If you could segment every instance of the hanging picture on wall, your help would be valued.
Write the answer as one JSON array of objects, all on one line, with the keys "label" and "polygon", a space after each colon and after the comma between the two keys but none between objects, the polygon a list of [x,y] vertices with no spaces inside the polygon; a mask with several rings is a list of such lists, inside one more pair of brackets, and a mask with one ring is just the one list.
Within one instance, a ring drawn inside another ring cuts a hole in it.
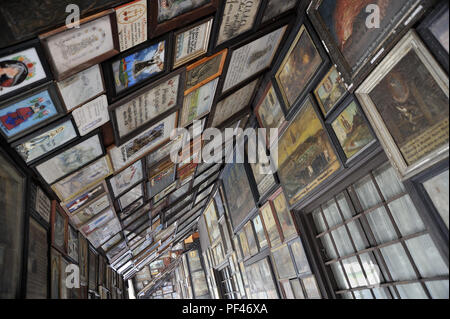
[{"label": "hanging picture on wall", "polygon": [[297,235],[297,231],[290,211],[288,208],[287,202],[282,189],[280,189],[272,195],[270,199],[272,203],[274,212],[277,217],[284,240],[288,240]]},{"label": "hanging picture on wall", "polygon": [[[281,130],[285,123],[285,118],[278,98],[272,84],[270,80],[265,90],[262,97],[255,107],[255,114],[258,120],[259,124],[261,128],[266,128],[269,133],[270,128],[278,128]],[[266,140],[269,141],[269,139]]]},{"label": "hanging picture on wall", "polygon": [[99,96],[105,92],[103,77],[99,65],[95,65],[76,74],[62,81],[56,83],[67,111],[71,111],[85,103]]},{"label": "hanging picture on wall", "polygon": [[109,179],[109,183],[111,187],[112,191],[112,195],[116,198],[123,193],[128,189],[143,179],[143,161],[137,161],[124,170],[118,174]]},{"label": "hanging picture on wall", "polygon": [[289,45],[287,52],[281,55],[283,57],[274,68],[275,75],[274,80],[274,84],[281,94],[286,116],[296,110],[294,107],[305,97],[312,88],[316,81],[325,71],[329,63],[329,59],[324,49],[321,47],[320,42],[315,35],[307,22],[298,27],[298,31],[291,34],[287,41]]},{"label": "hanging picture on wall", "polygon": [[183,106],[181,114],[180,125],[182,127],[186,127],[195,121],[198,120],[209,113],[211,109],[214,99],[218,82],[220,82],[218,78],[214,80],[209,82],[195,90],[186,96],[184,98]]},{"label": "hanging picture on wall", "polygon": [[270,20],[293,9],[297,4],[298,0],[284,0],[280,2],[281,1],[275,0],[268,0],[263,14],[262,23],[268,22]]},{"label": "hanging picture on wall", "polygon": [[368,117],[393,165],[402,179],[408,178],[429,167],[440,160],[448,157],[449,143],[449,110],[448,106],[449,96],[448,77],[428,51],[415,32],[411,30],[386,57],[358,89],[356,93]]},{"label": "hanging picture on wall", "polygon": [[[313,0],[307,12],[321,38],[326,45],[333,59],[348,84],[355,88],[377,63],[389,50],[403,32],[412,26],[421,16],[432,1],[402,0],[380,0],[375,3],[371,0],[364,0],[357,3],[350,0]],[[370,14],[366,8],[370,5],[377,5],[379,9],[379,28],[365,22]]]},{"label": "hanging picture on wall", "polygon": [[337,139],[340,146],[344,153],[347,164],[359,154],[366,150],[368,146],[372,145],[376,140],[366,119],[364,114],[360,108],[358,102],[352,97],[342,103],[342,106],[336,111],[334,116],[330,117],[326,124],[331,125],[331,127],[333,132]]},{"label": "hanging picture on wall", "polygon": [[252,299],[279,299],[276,286],[274,279],[273,273],[271,269],[270,262],[269,258],[267,257],[251,265],[246,267],[246,272],[248,280],[250,293]]},{"label": "hanging picture on wall", "polygon": [[109,95],[110,99],[114,99],[125,94],[132,89],[136,89],[167,70],[167,37],[148,43],[146,42],[130,50],[125,51],[103,64],[103,69],[108,86]]},{"label": "hanging picture on wall", "polygon": [[0,100],[5,100],[20,93],[39,85],[47,82],[52,78],[45,58],[42,49],[37,40],[34,40],[29,42],[8,48],[0,51]]},{"label": "hanging picture on wall", "polygon": [[71,119],[67,117],[59,121],[40,130],[35,133],[24,138],[12,144],[12,146],[28,165],[36,162],[44,157],[49,155],[54,151],[60,149],[77,138],[79,136]]},{"label": "hanging picture on wall", "polygon": [[324,127],[314,106],[314,102],[310,94],[300,107],[300,111],[295,116],[280,138],[278,144],[278,175],[286,197],[291,207],[297,203],[305,196],[340,169],[341,165]]},{"label": "hanging picture on wall", "polygon": [[71,220],[76,227],[79,227],[87,222],[97,215],[102,211],[111,206],[107,193],[104,193],[96,198],[91,202],[82,207],[76,211],[71,215]]},{"label": "hanging picture on wall", "polygon": [[21,137],[45,125],[59,117],[63,114],[62,106],[58,98],[56,90],[53,84],[48,84],[32,90],[14,98],[14,100],[10,100],[0,105],[0,134],[9,142]]},{"label": "hanging picture on wall", "polygon": [[51,240],[52,246],[65,255],[67,252],[68,228],[68,219],[66,215],[62,209],[56,201],[52,201],[52,206],[51,231]]},{"label": "hanging picture on wall", "polygon": [[64,210],[70,215],[74,213],[82,207],[91,203],[95,200],[101,195],[105,193],[107,189],[104,183],[99,183],[101,184],[96,185],[90,189],[80,194],[80,195],[69,201],[61,204]]},{"label": "hanging picture on wall", "polygon": [[65,26],[38,36],[42,43],[50,60],[50,64],[53,72],[58,81],[62,80],[91,66],[102,62],[115,55],[119,52],[119,44],[117,36],[117,27],[114,10],[110,9],[80,20],[80,28],[69,28]]},{"label": "hanging picture on wall", "polygon": [[48,277],[48,239],[47,230],[32,218],[30,218],[28,238],[28,260],[27,265],[26,296],[27,299],[47,299]]},{"label": "hanging picture on wall", "polygon": [[115,8],[118,31],[118,36],[120,47],[120,51],[122,52],[135,46],[147,40],[147,31],[148,27],[147,24],[148,20],[147,7],[147,0],[137,0]]},{"label": "hanging picture on wall", "polygon": [[68,252],[67,256],[77,263],[78,263],[79,259],[79,244],[78,233],[75,228],[74,228],[70,225],[69,224],[68,231]]},{"label": "hanging picture on wall", "polygon": [[211,31],[213,24],[213,18],[208,18],[193,25],[191,25],[184,29],[175,32],[174,37],[174,47],[173,68],[176,68],[207,53]]},{"label": "hanging picture on wall", "polygon": [[121,210],[125,208],[140,198],[144,195],[143,189],[143,185],[142,184],[138,184],[138,185],[134,187],[123,195],[118,199],[119,206]]},{"label": "hanging picture on wall", "polygon": [[51,247],[50,262],[50,272],[51,270],[50,279],[50,285],[51,283],[50,292],[50,298],[53,299],[60,299],[61,296],[60,291],[60,278],[61,274],[60,269],[60,263],[61,255],[56,249],[52,248]]},{"label": "hanging picture on wall", "polygon": [[269,240],[269,243],[270,247],[275,247],[282,242],[279,231],[277,221],[274,216],[273,209],[269,202],[268,202],[262,206],[260,210],[260,212],[261,218]]},{"label": "hanging picture on wall", "polygon": [[314,91],[314,95],[315,95],[322,112],[326,116],[339,104],[346,95],[347,91],[343,80],[334,66],[332,66],[330,70],[327,74],[322,80]]}]

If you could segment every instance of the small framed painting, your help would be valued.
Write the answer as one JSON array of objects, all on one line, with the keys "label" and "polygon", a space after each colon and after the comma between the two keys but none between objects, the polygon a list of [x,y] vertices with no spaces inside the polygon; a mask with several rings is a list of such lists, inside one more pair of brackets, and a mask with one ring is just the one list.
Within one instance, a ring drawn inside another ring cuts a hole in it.
[{"label": "small framed painting", "polygon": [[62,208],[71,216],[78,211],[83,207],[91,203],[107,191],[106,185],[103,183],[99,183],[101,184],[96,185],[73,199],[67,202],[61,203]]},{"label": "small framed painting", "polygon": [[56,201],[52,201],[51,229],[51,240],[52,246],[60,252],[65,255],[67,254],[68,228],[68,218],[64,211]]},{"label": "small framed painting", "polygon": [[58,97],[54,84],[45,84],[7,101],[0,103],[0,134],[5,138],[7,142],[12,142],[46,125],[50,122],[62,116],[64,112],[62,105]]},{"label": "small framed painting", "polygon": [[117,21],[118,37],[121,52],[125,51],[147,40],[148,32],[148,25],[147,0],[137,0],[115,8],[116,18]]},{"label": "small framed painting", "polygon": [[34,40],[5,49],[0,51],[0,100],[5,100],[51,80],[52,76],[43,51],[38,40]]},{"label": "small framed painting", "polygon": [[174,33],[174,41],[173,45],[174,49],[173,64],[173,68],[177,68],[182,65],[191,61],[207,53],[208,49],[211,31],[214,19],[210,17],[187,27]]},{"label": "small framed painting", "polygon": [[117,198],[134,185],[135,185],[144,179],[143,160],[134,163],[118,174],[114,176],[109,179],[109,184],[111,188],[113,197]]},{"label": "small framed painting", "polygon": [[169,59],[169,36],[166,35],[158,39],[143,43],[135,48],[123,52],[102,64],[105,79],[108,91],[108,97],[110,102],[114,101],[123,96],[142,87],[150,81],[169,71],[168,63]]},{"label": "small framed painting", "polygon": [[110,9],[80,20],[80,28],[71,28],[64,26],[41,35],[39,37],[49,59],[53,73],[58,81],[60,81],[91,66],[102,62],[119,53],[119,43],[117,33],[117,27],[115,11]]},{"label": "small framed painting", "polygon": [[136,201],[144,196],[144,189],[143,184],[139,184],[127,192],[118,199],[118,203],[120,208],[120,210],[122,210],[126,208],[134,202]]},{"label": "small framed painting", "polygon": [[66,117],[44,128],[43,128],[35,133],[28,136],[13,143],[12,146],[27,165],[31,165],[46,156],[48,156],[55,151],[59,150],[77,138],[78,134],[72,119],[70,117]]},{"label": "small framed painting", "polygon": [[337,70],[333,65],[326,75],[321,81],[314,91],[314,94],[318,102],[320,108],[322,112],[325,117],[347,96],[347,90],[344,81]]}]

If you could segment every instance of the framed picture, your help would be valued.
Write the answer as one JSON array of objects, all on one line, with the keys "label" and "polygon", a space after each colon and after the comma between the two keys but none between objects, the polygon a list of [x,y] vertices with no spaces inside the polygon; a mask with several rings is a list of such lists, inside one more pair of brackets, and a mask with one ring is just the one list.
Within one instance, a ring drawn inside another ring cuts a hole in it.
[{"label": "framed picture", "polygon": [[60,299],[61,297],[60,284],[61,270],[60,266],[61,262],[61,255],[57,250],[52,247],[51,246],[50,261],[50,272],[51,270],[50,277],[50,298],[53,299]]},{"label": "framed picture", "polygon": [[246,108],[249,107],[252,100],[256,93],[256,89],[260,79],[256,79],[242,88],[223,99],[219,101],[216,105],[214,109],[214,114],[210,123],[209,127],[221,127],[226,121]]},{"label": "framed picture", "polygon": [[33,131],[46,125],[50,122],[62,116],[64,112],[55,88],[54,84],[45,84],[7,101],[0,103],[0,133],[6,140],[9,143],[32,132]]},{"label": "framed picture", "polygon": [[328,56],[319,39],[316,35],[306,19],[298,21],[299,24],[291,34],[287,40],[287,44],[281,53],[279,59],[274,68],[274,74],[273,81],[275,89],[280,97],[286,118],[289,120],[299,104],[304,98],[315,86],[318,80],[322,78],[325,72],[328,70],[330,62]]},{"label": "framed picture", "polygon": [[246,234],[248,244],[249,248],[250,255],[253,256],[257,254],[259,250],[257,243],[257,242],[253,228],[253,225],[251,220],[245,224],[244,228],[243,228]]},{"label": "framed picture", "polygon": [[274,161],[278,160],[277,165],[278,169],[277,173],[285,195],[291,207],[329,178],[341,168],[341,164],[321,119],[315,107],[313,98],[310,94],[301,105],[299,110],[279,139],[278,146],[278,159],[271,157]]},{"label": "framed picture", "polygon": [[79,257],[80,279],[80,283],[83,285],[87,285],[88,275],[88,243],[84,236],[79,232],[78,231],[79,243]]},{"label": "framed picture", "polygon": [[144,196],[144,189],[143,184],[139,184],[134,187],[128,191],[117,200],[120,208],[120,210],[122,210],[140,198]]},{"label": "framed picture", "polygon": [[209,42],[214,19],[210,17],[187,27],[181,30],[175,31],[174,35],[173,52],[173,68],[177,68],[182,65],[191,61],[207,53],[208,51]]},{"label": "framed picture", "polygon": [[115,8],[120,49],[121,52],[125,51],[147,40],[148,34],[148,19],[147,0],[137,0]]},{"label": "framed picture", "polygon": [[269,202],[265,203],[260,209],[260,214],[269,243],[269,247],[275,247],[282,243],[282,239],[280,233],[279,225],[277,220],[273,212],[273,208]]},{"label": "framed picture", "polygon": [[222,74],[223,69],[228,52],[227,48],[209,57],[204,58],[186,67],[186,76],[185,95],[189,94],[200,87],[218,77]]},{"label": "framed picture", "polygon": [[0,50],[0,100],[5,100],[17,95],[39,85],[49,82],[52,78],[48,64],[43,51],[38,40],[34,40],[5,49]]},{"label": "framed picture", "polygon": [[104,156],[95,162],[72,174],[56,183],[51,186],[52,189],[62,202],[65,202],[75,197],[85,190],[86,190],[103,180],[113,172],[109,156]]},{"label": "framed picture", "polygon": [[70,217],[73,224],[78,228],[85,224],[104,210],[112,206],[107,193],[103,193],[97,197],[91,202],[82,207],[73,213]]},{"label": "framed picture", "polygon": [[93,65],[100,63],[115,55],[119,52],[119,44],[117,34],[117,29],[116,18],[114,10],[110,9],[80,20],[80,28],[68,28],[68,26],[64,26],[52,31],[42,34],[39,37],[49,59],[53,73],[58,81],[60,81]]},{"label": "framed picture", "polygon": [[119,218],[122,220],[126,218],[130,215],[136,213],[138,208],[140,209],[138,210],[145,209],[143,206],[144,204],[144,199],[142,198],[138,200],[137,200],[121,211],[119,213]]},{"label": "framed picture", "polygon": [[43,191],[41,187],[37,186],[36,184],[32,182],[31,185],[30,195],[30,199],[32,203],[32,212],[35,212],[34,216],[39,220],[43,221],[46,226],[50,225],[51,207],[51,201],[47,194]]},{"label": "framed picture", "polygon": [[[240,47],[230,49],[230,56],[222,86],[221,94],[225,94],[245,81],[255,76],[255,77],[265,70],[270,67],[285,34],[288,28],[287,21],[283,20],[275,25],[256,34],[257,38],[253,37]],[[273,30],[274,27],[278,29]]]},{"label": "framed picture", "polygon": [[191,24],[202,17],[212,14],[217,10],[219,0],[189,0],[175,1],[156,0],[149,3],[150,8],[149,23],[149,31],[151,38],[162,34],[174,29],[182,27]]},{"label": "framed picture", "polygon": [[168,71],[169,51],[169,38],[168,35],[161,38],[147,42],[119,54],[102,64],[108,92],[109,101],[111,102],[130,93],[132,91],[139,89],[152,80]]},{"label": "framed picture", "polygon": [[329,71],[321,81],[314,91],[315,96],[322,112],[325,117],[347,96],[347,90],[344,81],[337,70],[333,65]]},{"label": "framed picture", "polygon": [[31,165],[37,162],[43,158],[62,148],[67,145],[78,137],[77,131],[71,117],[66,117],[29,135],[13,143],[12,146],[27,165]]},{"label": "framed picture", "polygon": [[205,84],[184,97],[183,107],[181,113],[180,123],[180,127],[186,127],[191,124],[195,121],[200,119],[209,113],[211,109],[214,99],[219,80],[217,77],[216,79]]},{"label": "framed picture", "polygon": [[279,2],[281,1],[275,0],[267,0],[266,3],[262,17],[261,23],[265,24],[266,23],[270,21],[274,21],[276,17],[280,16],[294,9],[299,1],[297,0],[286,0]]},{"label": "framed picture", "polygon": [[279,297],[276,286],[275,281],[269,257],[266,257],[252,264],[245,267],[249,285],[249,290],[250,296],[254,299],[278,299]]},{"label": "framed picture", "polygon": [[178,116],[178,112],[174,112],[162,120],[140,134],[120,146],[113,146],[108,149],[108,152],[111,158],[115,172],[119,172],[123,168],[128,166],[135,161],[141,158],[159,147],[170,140],[170,135],[173,129],[177,127]]},{"label": "framed picture", "polygon": [[249,214],[256,208],[256,204],[248,178],[247,172],[243,163],[231,163],[226,165],[221,176],[223,184],[223,188],[228,206],[228,210],[230,213],[230,217],[231,223],[235,231],[241,224],[243,224]]},{"label": "framed picture", "polygon": [[262,250],[268,246],[268,243],[266,235],[262,221],[261,217],[259,214],[254,217],[252,221],[255,231],[257,241],[260,248],[260,250]]},{"label": "framed picture", "polygon": [[295,225],[290,211],[288,208],[288,204],[281,188],[275,192],[269,199],[273,209],[274,214],[276,215],[279,226],[280,232],[284,242],[287,240],[291,239],[297,235],[297,230]]},{"label": "framed picture", "polygon": [[[357,4],[350,5],[347,0],[330,1],[314,0],[308,8],[307,12],[320,37],[324,42],[334,62],[348,85],[349,90],[353,91],[369,73],[377,63],[392,47],[405,32],[420,18],[432,1],[424,0],[405,0],[395,1],[391,0],[383,2],[379,9],[380,15],[379,27],[366,23],[368,15],[366,11],[367,6],[371,4],[370,0],[361,1]],[[347,19],[341,19],[344,15]]]},{"label": "framed picture", "polygon": [[173,182],[175,181],[176,171],[176,166],[169,160],[168,160],[153,168],[149,172],[148,193],[148,197],[150,198],[157,194]]},{"label": "framed picture", "polygon": [[441,2],[432,13],[427,16],[419,26],[417,30],[419,34],[443,68],[449,73],[449,4],[442,0]]},{"label": "framed picture", "polygon": [[51,158],[37,163],[34,167],[47,184],[51,184],[91,163],[105,154],[105,151],[99,134],[95,133],[68,146],[67,149],[55,155]]},{"label": "framed picture", "polygon": [[216,242],[220,237],[220,231],[218,221],[218,216],[216,208],[215,203],[212,199],[207,206],[204,213],[203,214],[210,241],[211,244],[215,244]]},{"label": "framed picture", "polygon": [[62,81],[56,83],[62,100],[67,111],[71,111],[80,106],[96,98],[105,92],[105,88],[103,76],[101,69],[99,65],[94,65],[94,66],[75,74]]},{"label": "framed picture", "polygon": [[448,127],[449,115],[448,103],[449,95],[448,77],[428,51],[415,32],[411,30],[404,37],[385,58],[357,90],[356,94],[386,153],[401,179],[407,179],[428,168],[449,156],[449,131]]},{"label": "framed picture", "polygon": [[142,181],[144,177],[143,160],[134,163],[118,174],[114,176],[109,179],[109,184],[111,188],[113,197],[116,198],[123,194],[127,190],[131,187]]},{"label": "framed picture", "polygon": [[357,100],[353,96],[349,96],[329,118],[326,123],[332,133],[331,136],[336,145],[340,145],[341,155],[344,162],[347,166],[357,158],[361,154],[366,152],[368,148],[376,143],[376,138]]},{"label": "framed picture", "polygon": [[172,139],[166,143],[161,146],[157,149],[146,156],[146,163],[147,167],[152,167],[156,165],[165,158],[169,156],[172,149],[181,149],[182,145],[186,144],[186,138],[187,140],[186,134],[178,134]]},{"label": "framed picture", "polygon": [[52,246],[60,252],[65,255],[67,254],[68,228],[68,218],[67,216],[60,206],[56,201],[52,201],[52,207],[51,230],[51,240]]},{"label": "framed picture", "polygon": [[67,256],[71,258],[74,262],[78,263],[79,261],[79,242],[78,233],[76,229],[69,224],[68,231],[68,250]]},{"label": "framed picture", "polygon": [[27,268],[26,295],[26,299],[46,299],[48,294],[48,270],[49,266],[48,259],[49,252],[48,241],[48,234],[47,230],[31,217],[29,220],[28,245],[28,249],[27,253],[28,257]]},{"label": "framed picture", "polygon": [[72,215],[78,210],[82,207],[93,202],[98,197],[108,191],[107,190],[106,186],[103,182],[91,188],[77,196],[73,199],[67,202],[61,203],[62,208],[70,215]]},{"label": "framed picture", "polygon": [[83,136],[102,126],[110,120],[108,109],[108,103],[106,95],[102,95],[74,110],[72,113],[73,118],[77,126],[80,135]]},{"label": "framed picture", "polygon": [[183,98],[185,75],[184,69],[180,69],[168,75],[156,82],[154,82],[118,101],[109,107],[111,117],[114,130],[115,140],[117,146],[121,145],[125,142],[142,132],[166,116],[172,113],[181,106]]},{"label": "framed picture", "polygon": [[90,246],[89,245],[88,252],[88,289],[92,291],[97,291],[98,273],[98,253]]},{"label": "framed picture", "polygon": [[214,31],[214,41],[215,47],[223,48],[229,41],[249,33],[253,30],[256,24],[258,15],[263,0],[245,1],[222,0],[219,9],[216,14],[217,26]]},{"label": "framed picture", "polygon": [[287,279],[291,277],[295,277],[296,273],[289,249],[286,244],[271,250],[272,260],[276,270],[279,279]]}]

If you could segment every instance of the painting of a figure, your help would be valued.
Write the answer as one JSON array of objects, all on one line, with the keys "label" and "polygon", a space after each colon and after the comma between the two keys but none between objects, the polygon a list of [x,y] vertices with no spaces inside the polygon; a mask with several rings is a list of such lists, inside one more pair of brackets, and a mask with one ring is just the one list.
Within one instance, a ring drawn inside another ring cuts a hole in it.
[{"label": "painting of a figure", "polygon": [[278,174],[286,196],[290,204],[293,205],[315,188],[340,168],[340,164],[332,147],[329,139],[323,126],[314,110],[311,98],[308,98],[280,139],[278,145],[278,164],[279,162]]},{"label": "painting of a figure", "polygon": [[46,90],[38,93],[0,109],[0,130],[8,137],[12,137],[58,114],[58,112],[48,91]]},{"label": "painting of a figure", "polygon": [[231,163],[225,167],[223,175],[223,184],[227,201],[229,206],[229,210],[231,217],[232,224],[234,229],[240,225],[246,217],[256,205],[250,186],[245,169],[244,164],[240,163]]},{"label": "painting of a figure", "polygon": [[416,162],[434,150],[448,143],[449,139],[449,124],[448,90],[446,95],[427,68],[422,62],[414,51],[410,51],[402,58],[370,93],[370,97],[375,105],[392,137],[399,148],[406,162],[410,165]]},{"label": "painting of a figure", "polygon": [[66,244],[65,240],[66,236],[66,220],[65,218],[57,208],[56,207],[55,212],[53,227],[52,232],[53,230],[53,245],[61,251],[64,252],[66,251]]},{"label": "painting of a figure", "polygon": [[[387,34],[393,30],[413,4],[418,1],[412,0],[325,0],[321,2],[318,10],[322,20],[332,37],[336,45],[353,71],[357,71],[358,68],[362,66],[366,59],[377,50],[379,45],[384,41]],[[380,26],[376,28],[371,27],[366,22],[373,13],[373,9],[369,10],[375,5],[379,8],[380,20]]]},{"label": "painting of a figure", "polygon": [[354,100],[345,109],[332,123],[332,127],[347,158],[349,159],[358,153],[374,140],[374,138],[364,117],[361,110],[358,107]]},{"label": "painting of a figure", "polygon": [[346,93],[346,89],[344,85],[343,80],[339,74],[335,67],[332,67],[328,74],[324,78],[319,84],[314,93],[318,101],[322,111],[325,116],[336,106]]},{"label": "painting of a figure", "polygon": [[113,62],[112,67],[116,93],[120,93],[126,89],[136,85],[163,71],[165,64],[165,41],[161,41],[161,42],[154,44],[149,47],[129,55],[117,61]]},{"label": "painting of a figure", "polygon": [[287,108],[291,108],[295,103],[319,68],[323,61],[317,49],[308,32],[303,25],[276,74],[276,78],[286,104]]},{"label": "painting of a figure", "polygon": [[212,0],[158,0],[158,22],[160,23],[171,19],[175,17],[209,3]]}]

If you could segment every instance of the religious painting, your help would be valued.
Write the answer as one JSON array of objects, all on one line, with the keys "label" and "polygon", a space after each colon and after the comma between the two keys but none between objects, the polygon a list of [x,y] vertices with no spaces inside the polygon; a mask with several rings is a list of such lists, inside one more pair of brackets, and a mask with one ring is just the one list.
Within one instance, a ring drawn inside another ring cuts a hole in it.
[{"label": "religious painting", "polygon": [[53,248],[51,248],[50,261],[50,285],[51,283],[50,292],[50,298],[53,299],[60,299],[61,295],[60,288],[60,284],[61,270],[60,272],[61,255],[58,251]]},{"label": "religious painting", "polygon": [[51,230],[51,242],[53,247],[54,247],[62,253],[65,254],[67,253],[68,226],[68,218],[60,206],[56,201],[53,201],[52,204]]},{"label": "religious painting", "polygon": [[216,207],[213,200],[211,200],[208,205],[204,213],[204,216],[205,222],[209,237],[211,243],[215,243],[220,237],[220,233],[219,226],[217,219],[217,214]]},{"label": "religious painting", "polygon": [[0,100],[5,100],[22,92],[46,82],[50,79],[49,69],[38,41],[34,40],[27,43],[16,46],[0,51]]},{"label": "religious painting", "polygon": [[269,202],[268,202],[262,206],[260,210],[260,213],[263,224],[267,235],[269,240],[269,243],[270,247],[275,247],[281,243],[282,242],[278,228],[277,220],[276,220],[274,215],[273,213],[273,209]]},{"label": "religious painting", "polygon": [[131,88],[148,80],[163,72],[166,68],[166,40],[162,40],[151,44],[142,45],[131,51],[126,51],[126,53],[112,60],[105,71],[110,74],[114,84],[112,88],[116,96],[130,88]]},{"label": "religious painting", "polygon": [[202,6],[212,1],[210,0],[177,0],[173,1],[169,0],[157,0],[158,4],[158,22],[160,23],[174,18],[187,12]]},{"label": "religious painting", "polygon": [[273,210],[278,219],[283,236],[285,240],[297,235],[297,231],[290,211],[288,207],[286,199],[281,189],[271,197],[271,201],[273,206]]},{"label": "religious painting", "polygon": [[330,70],[326,76],[322,80],[314,91],[314,94],[317,100],[323,114],[327,116],[334,107],[338,105],[346,95],[347,91],[343,80],[334,66],[332,66]]},{"label": "religious painting", "polygon": [[281,15],[293,9],[297,4],[298,0],[285,0],[281,1],[277,0],[268,0],[263,14],[262,23],[265,23]]},{"label": "religious painting", "polygon": [[95,134],[71,146],[66,150],[56,155],[49,159],[37,164],[35,168],[37,171],[48,184],[51,184],[69,174],[72,173],[103,155],[103,149],[99,134]]},{"label": "religious painting", "polygon": [[436,7],[431,14],[427,16],[417,29],[420,35],[433,54],[445,70],[449,73],[449,4],[445,1],[441,1]]},{"label": "religious painting", "polygon": [[[364,0],[356,2],[352,0],[314,0],[308,10],[308,14],[320,36],[324,41],[330,53],[347,83],[355,88],[382,56],[382,52],[388,52],[387,48],[398,40],[398,35],[404,30],[411,27],[422,15],[431,1],[405,0]],[[374,27],[373,10],[374,5],[378,7],[379,17],[379,26]]]},{"label": "religious painting", "polygon": [[80,282],[83,286],[87,284],[88,277],[87,279],[88,273],[88,243],[84,236],[79,232],[78,231],[79,243],[79,256],[80,278]]},{"label": "religious painting", "polygon": [[67,25],[41,35],[39,37],[50,60],[50,64],[53,72],[57,80],[60,81],[91,66],[102,62],[115,55],[119,52],[119,45],[117,35],[117,26],[115,23],[114,10],[110,9],[88,17],[79,21],[80,24],[79,28],[69,28]]},{"label": "religious painting", "polygon": [[76,139],[78,135],[74,125],[70,118],[65,118],[56,123],[42,129],[37,132],[22,139],[14,143],[12,146],[15,150],[25,162],[25,163],[29,165],[37,161],[68,144],[70,142]]},{"label": "religious painting", "polygon": [[357,95],[388,156],[402,179],[411,177],[442,159],[448,157],[449,141],[449,115],[448,100],[449,94],[448,77],[428,51],[415,32],[411,29],[357,90]]},{"label": "religious painting", "polygon": [[71,259],[77,263],[78,263],[79,257],[79,244],[78,233],[75,228],[74,228],[70,225],[69,224],[68,231],[68,254],[67,254]]},{"label": "religious painting", "polygon": [[63,114],[63,111],[54,86],[49,84],[27,92],[19,96],[13,100],[9,100],[0,106],[0,134],[9,142],[25,135],[36,129],[42,127]]},{"label": "religious painting", "polygon": [[247,216],[256,206],[255,200],[253,195],[244,164],[240,163],[230,163],[225,166],[222,177],[224,191],[230,214],[230,218],[234,229],[243,223]]},{"label": "religious painting", "polygon": [[147,40],[147,33],[148,28],[147,23],[148,19],[147,8],[147,0],[136,0],[115,8],[118,32],[118,37],[120,45],[120,51],[123,52]]},{"label": "religious painting", "polygon": [[48,270],[48,241],[47,230],[31,217],[29,221],[28,246],[27,277],[26,284],[26,299],[46,299],[47,297],[48,280],[47,276]]},{"label": "religious painting", "polygon": [[209,82],[188,94],[184,99],[180,122],[180,127],[186,127],[195,121],[198,120],[209,113],[211,109],[214,99],[218,82],[220,82],[218,78],[214,80]]},{"label": "religious painting", "polygon": [[109,181],[112,191],[112,195],[116,198],[118,197],[131,187],[142,180],[144,176],[143,175],[143,165],[142,161],[137,161],[118,174],[110,178]]},{"label": "religious painting", "polygon": [[344,108],[339,112],[338,111],[336,117],[330,118],[331,127],[345,155],[347,161],[352,159],[355,156],[364,150],[375,141],[374,135],[372,133],[368,123],[366,121],[365,117],[356,100],[352,98],[343,103]]},{"label": "religious painting", "polygon": [[278,144],[278,175],[286,197],[291,207],[297,203],[304,197],[340,169],[341,165],[324,127],[314,107],[314,102],[311,95],[303,102],[298,112],[280,138]]},{"label": "religious painting", "polygon": [[322,71],[323,67],[328,63],[328,59],[323,52],[319,50],[318,46],[311,35],[313,33],[303,24],[293,39],[294,32],[287,41],[290,45],[288,50],[280,64],[275,67],[275,83],[281,93],[282,99],[284,101],[285,111],[287,113],[307,94],[314,82],[314,78],[318,76]]}]

